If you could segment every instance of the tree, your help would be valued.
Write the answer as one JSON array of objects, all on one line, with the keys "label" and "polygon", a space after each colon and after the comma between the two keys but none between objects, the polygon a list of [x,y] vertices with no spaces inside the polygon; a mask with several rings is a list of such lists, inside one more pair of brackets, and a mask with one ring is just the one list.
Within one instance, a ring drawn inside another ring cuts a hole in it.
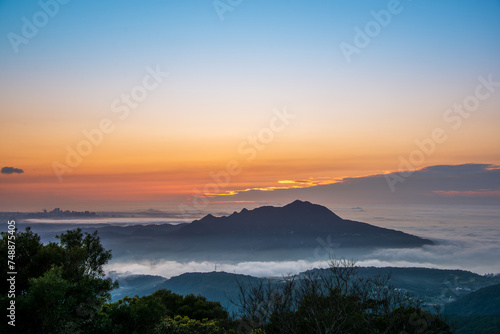
[{"label": "tree", "polygon": [[[48,249],[41,243],[40,238],[37,234],[33,233],[28,226],[24,232],[20,233],[15,233],[14,238],[11,242],[15,243],[15,254],[14,258],[16,274],[16,294],[20,295],[26,292],[29,287],[29,278],[42,276],[45,272],[51,268],[51,261],[49,253],[53,248]],[[7,259],[5,258],[0,261],[0,267],[2,278],[0,284],[2,291],[8,291],[8,285],[6,273],[9,272]],[[0,242],[0,254],[8,254],[9,234],[2,231]]]},{"label": "tree", "polygon": [[419,300],[393,289],[389,283],[389,277],[376,276],[368,278],[360,277],[354,262],[343,259],[339,260],[332,259],[328,270],[309,271],[299,276],[286,276],[281,283],[271,282],[248,286],[240,285],[240,295],[236,305],[240,307],[242,319],[239,330],[245,333],[260,327],[267,333],[385,333],[417,332],[422,333],[450,333],[448,325],[438,317],[422,310]]},{"label": "tree", "polygon": [[[70,330],[75,324],[68,321],[67,310],[72,307],[71,300],[68,296],[69,291],[75,286],[61,277],[61,267],[54,267],[38,278],[31,278],[29,293],[22,297],[24,306],[28,312],[24,312],[24,314],[31,314],[30,327],[30,331],[34,332],[38,330],[42,333],[54,333],[61,332],[63,328]],[[26,329],[28,324],[20,326]],[[40,320],[34,323],[33,318]],[[24,318],[22,322],[27,321]]]},{"label": "tree", "polygon": [[[150,295],[141,297],[126,297],[114,303],[107,304],[103,307],[102,312],[94,323],[94,326],[100,329],[94,329],[92,333],[111,333],[141,334],[156,333],[158,324],[163,324],[162,330],[172,329],[177,325],[181,327],[200,328],[213,328],[215,323],[217,328],[228,328],[231,324],[228,314],[222,307],[219,302],[215,302],[207,301],[205,297],[190,295],[184,296],[173,293],[169,290],[161,289]],[[176,316],[180,317],[178,320]]]},{"label": "tree", "polygon": [[228,332],[224,329],[219,327],[217,320],[210,320],[206,319],[199,321],[201,320],[190,319],[190,317],[177,315],[173,318],[167,316],[155,329],[155,334],[223,334]]},{"label": "tree", "polygon": [[112,258],[111,251],[104,249],[100,241],[97,231],[90,234],[88,233],[83,234],[80,228],[73,230],[69,230],[56,238],[60,240],[60,245],[62,252],[61,262],[64,270],[63,275],[70,280],[78,280],[84,277],[93,278],[99,278],[104,276],[103,266]]},{"label": "tree", "polygon": [[[16,249],[15,263],[18,274],[16,280],[16,330],[25,333],[80,333],[89,327],[105,302],[110,298],[110,291],[118,285],[110,279],[104,277],[103,267],[111,258],[111,252],[101,245],[97,232],[84,234],[79,228],[73,231],[69,230],[57,237],[61,242],[42,244],[38,235],[26,228],[25,232],[15,233]],[[0,252],[6,250],[8,246],[8,233],[3,233],[0,242]],[[2,285],[6,282],[7,262],[2,261]],[[9,301],[6,296],[1,296],[0,302],[3,308]],[[8,327],[0,327],[6,331]],[[1,326],[8,326],[3,322]]]}]

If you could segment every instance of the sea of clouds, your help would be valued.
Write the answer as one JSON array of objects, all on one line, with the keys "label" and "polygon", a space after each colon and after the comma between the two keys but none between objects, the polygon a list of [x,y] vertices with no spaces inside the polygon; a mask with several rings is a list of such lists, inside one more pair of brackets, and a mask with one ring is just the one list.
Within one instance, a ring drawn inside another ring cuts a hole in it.
[{"label": "sea of clouds", "polygon": [[[351,208],[347,207],[332,208],[337,214],[346,219],[362,221],[382,227],[400,230],[436,241],[435,245],[409,249],[379,249],[353,259],[361,266],[375,266],[420,267],[467,270],[481,274],[492,273],[500,273],[500,208],[493,206],[458,206],[444,205],[442,206],[406,206],[378,207],[372,206]],[[141,274],[158,275],[169,278],[188,272],[201,272],[220,271],[257,276],[280,276],[328,266],[328,260],[316,258],[314,254],[304,255],[305,260],[293,261],[250,261],[235,263],[216,263],[210,260],[185,262],[168,261],[112,262],[105,269],[123,274]],[[326,241],[328,236],[319,236]],[[324,247],[319,242],[318,247]]]}]

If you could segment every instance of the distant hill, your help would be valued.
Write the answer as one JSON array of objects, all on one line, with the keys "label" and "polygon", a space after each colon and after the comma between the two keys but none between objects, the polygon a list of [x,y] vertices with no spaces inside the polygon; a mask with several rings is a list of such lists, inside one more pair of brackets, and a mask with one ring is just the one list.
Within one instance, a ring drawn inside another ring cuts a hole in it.
[{"label": "distant hill", "polygon": [[445,312],[451,314],[456,314],[464,316],[475,315],[500,315],[500,284],[495,285],[482,288],[467,295],[462,297],[456,301],[447,305],[446,304]]},{"label": "distant hill", "polygon": [[352,231],[357,227],[345,224],[344,220],[325,207],[307,202],[297,200],[283,207],[264,206],[251,210],[244,209],[240,212],[234,212],[231,216],[215,217],[209,214],[200,220],[197,220],[179,230],[176,234],[181,235],[194,235],[198,234],[215,236],[216,235],[237,236],[242,234],[259,235],[263,234],[268,235],[272,235],[295,234],[292,232],[305,232],[305,229],[315,231],[336,228],[336,232],[342,233]]},{"label": "distant hill", "polygon": [[116,278],[119,283],[119,289],[112,291],[112,301],[116,301],[127,296],[131,297],[137,295],[141,297],[150,294],[159,289],[167,289],[175,293],[183,295],[191,294],[204,296],[209,300],[216,301],[220,301],[223,306],[230,310],[234,309],[234,305],[229,301],[238,297],[238,282],[245,285],[257,283],[266,279],[245,275],[233,274],[222,272],[210,272],[208,273],[187,273],[168,279],[160,276],[142,275],[134,275]]},{"label": "distant hill", "polygon": [[[423,268],[402,268],[386,267],[382,268],[368,267],[358,267],[358,274],[362,277],[373,277],[377,275],[391,275],[390,284],[394,287],[404,290],[420,298],[425,302],[431,305],[443,305],[448,303],[450,297],[457,298],[461,296],[470,297],[476,295],[472,291],[477,290],[478,298],[482,298],[483,289],[493,295],[484,299],[493,303],[495,294],[498,298],[497,290],[500,282],[500,276],[489,277],[462,270],[447,270]],[[188,273],[168,279],[155,276],[137,275],[119,278],[120,288],[112,293],[114,301],[127,295],[133,297],[136,293],[140,296],[149,294],[159,289],[167,289],[182,295],[190,294],[201,295],[209,300],[218,301],[229,309],[233,309],[233,305],[228,300],[237,300],[238,294],[238,282],[247,285],[269,280],[279,282],[281,278],[259,278],[251,276],[221,272],[211,272],[207,273]],[[492,291],[487,289],[482,287],[491,287]],[[321,271],[325,269],[313,269]]]},{"label": "distant hill", "polygon": [[462,316],[454,314],[445,314],[444,318],[448,323],[452,324],[455,329],[454,334],[496,334],[500,333],[500,315],[480,315]]},{"label": "distant hill", "polygon": [[126,296],[132,297],[136,295],[140,297],[143,296],[148,295],[159,289],[158,286],[164,282],[168,280],[162,276],[148,275],[139,275],[117,276],[112,273],[109,277],[119,282],[119,289],[113,290],[111,293],[112,297],[112,301],[116,301],[125,297]]},{"label": "distant hill", "polygon": [[[217,261],[236,261],[318,259],[322,256],[326,258],[334,251],[346,257],[357,257],[375,248],[411,248],[434,244],[431,240],[425,239],[399,231],[375,226],[365,223],[343,219],[324,206],[298,200],[283,207],[266,206],[250,210],[245,209],[227,216],[218,217],[208,215],[191,223],[175,225],[165,224],[136,225],[123,227],[109,225],[101,227],[93,226],[85,228],[84,233],[98,229],[104,248],[112,249],[114,261],[124,258],[128,261],[147,260],[204,261],[208,258]],[[41,234],[49,242],[51,230]]]},{"label": "distant hill", "polygon": [[201,295],[205,297],[209,300],[219,301],[225,307],[231,311],[235,308],[231,301],[236,301],[239,292],[238,283],[246,285],[256,284],[266,279],[245,275],[233,274],[222,272],[210,272],[208,273],[186,273],[168,280],[158,286],[160,289],[167,289],[182,295],[190,294]]},{"label": "distant hill", "polygon": [[[500,283],[500,276],[483,276],[469,271],[461,270],[438,269],[415,267],[385,267],[381,268],[373,267],[358,267],[358,274],[363,277],[372,277],[378,275],[390,276],[389,283],[393,286],[420,297],[430,306],[435,305],[447,305],[452,301],[464,296],[471,294],[471,292]],[[326,269],[313,269],[319,271],[329,271]]]},{"label": "distant hill", "polygon": [[401,248],[418,247],[434,243],[432,241],[398,231],[374,226],[364,223],[342,219],[324,206],[298,200],[283,207],[264,206],[250,211],[245,209],[240,212],[236,212],[229,216],[217,217],[210,215],[185,225],[170,234],[178,239],[196,240],[196,246],[215,246],[228,249],[243,248],[250,250],[266,250],[296,248],[309,248],[318,246],[318,237],[328,238],[331,244],[339,248],[373,248],[377,247],[392,248]]},{"label": "distant hill", "polygon": [[[148,237],[154,235],[158,236],[170,233],[170,232],[178,230],[187,224],[179,224],[175,225],[169,224],[150,224],[146,225],[141,225],[119,226],[108,226],[99,228],[99,235],[104,238],[108,237],[117,236],[122,236],[124,235],[140,237]],[[85,232],[89,232],[96,229],[88,228],[81,229]]]},{"label": "distant hill", "polygon": [[500,333],[500,284],[485,287],[464,296],[453,302],[446,305],[444,312],[445,318],[451,323],[456,324],[457,329],[455,334],[485,334]]}]

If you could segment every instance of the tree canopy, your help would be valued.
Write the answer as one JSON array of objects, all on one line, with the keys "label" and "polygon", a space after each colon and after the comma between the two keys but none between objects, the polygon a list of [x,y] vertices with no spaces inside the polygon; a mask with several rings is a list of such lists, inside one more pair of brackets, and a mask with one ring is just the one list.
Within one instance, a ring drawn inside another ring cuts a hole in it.
[{"label": "tree canopy", "polygon": [[[82,233],[81,229],[70,230],[58,236],[59,243],[52,242],[45,245],[41,242],[39,236],[26,227],[26,231],[15,234],[16,252],[15,261],[17,273],[16,282],[16,331],[24,333],[80,333],[92,324],[97,313],[110,297],[110,291],[117,286],[110,279],[105,277],[103,267],[111,258],[111,251],[104,249],[96,232],[92,233]],[[7,292],[7,261],[1,261],[2,284]],[[0,253],[6,254],[8,247],[8,233],[3,233],[0,242]],[[2,306],[8,307],[9,300],[6,296],[2,296],[0,300]],[[13,329],[3,321],[1,327],[6,331]]]}]

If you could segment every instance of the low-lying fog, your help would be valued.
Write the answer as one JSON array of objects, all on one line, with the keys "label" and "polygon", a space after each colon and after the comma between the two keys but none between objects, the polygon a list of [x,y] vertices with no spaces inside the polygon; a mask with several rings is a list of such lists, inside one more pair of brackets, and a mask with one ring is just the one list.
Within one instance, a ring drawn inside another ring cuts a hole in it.
[{"label": "low-lying fog", "polygon": [[[356,208],[336,207],[329,208],[343,218],[360,221],[379,226],[399,230],[433,240],[437,245],[411,249],[381,249],[362,255],[355,255],[359,266],[414,266],[434,268],[469,270],[480,274],[491,273],[500,273],[500,208],[492,206],[424,206],[384,207],[365,206]],[[303,260],[295,261],[275,261],[215,262],[207,254],[204,260],[181,262],[163,259],[158,255],[152,256],[146,260],[132,261],[123,257],[113,259],[106,269],[124,274],[143,274],[160,275],[168,278],[187,272],[206,272],[215,270],[259,276],[277,276],[298,272],[317,267],[325,267],[329,252],[339,257],[345,255],[349,258],[353,257],[329,243],[328,236],[318,236],[318,248],[309,254],[303,254]],[[142,219],[136,223],[147,224],[147,219]],[[118,223],[103,219],[102,223]],[[157,219],[150,219],[150,223],[158,223]]]},{"label": "low-lying fog", "polygon": [[[400,230],[436,241],[437,245],[414,249],[381,249],[357,258],[357,263],[361,266],[417,266],[447,269],[463,269],[481,274],[490,273],[500,273],[500,209],[492,206],[473,206],[467,207],[445,206],[423,207],[419,206],[409,207],[372,207],[340,208],[330,208],[343,218],[365,222],[378,226]],[[304,255],[305,260],[276,262],[277,261],[263,262],[215,263],[207,257],[207,261],[181,263],[174,261],[164,261],[160,259],[131,263],[121,261],[110,263],[108,270],[133,274],[152,274],[167,277],[176,276],[185,272],[203,272],[216,270],[259,276],[277,276],[290,273],[294,273],[317,267],[324,267],[328,262],[324,260],[329,252],[342,257],[341,251],[329,246],[328,236],[322,236],[318,242],[318,247],[313,254]]]}]

